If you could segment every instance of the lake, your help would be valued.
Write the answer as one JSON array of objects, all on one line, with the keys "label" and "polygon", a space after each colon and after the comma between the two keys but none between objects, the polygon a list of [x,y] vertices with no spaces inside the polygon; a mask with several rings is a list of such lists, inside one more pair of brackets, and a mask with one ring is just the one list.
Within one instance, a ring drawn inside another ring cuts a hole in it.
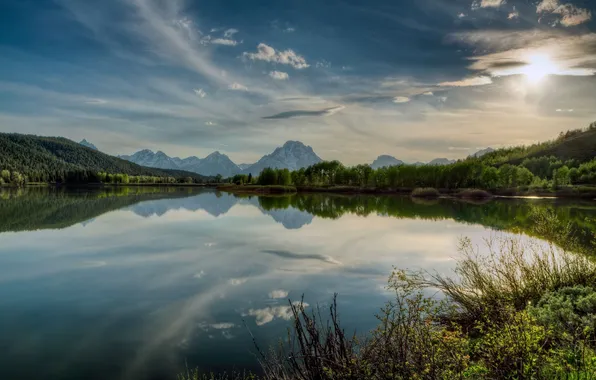
[{"label": "lake", "polygon": [[264,349],[284,338],[290,317],[288,300],[303,300],[311,307],[328,305],[337,292],[340,317],[347,330],[365,333],[376,326],[375,312],[392,296],[384,287],[393,267],[434,270],[446,273],[453,269],[459,238],[468,237],[477,242],[494,235],[520,233],[546,239],[533,221],[536,213],[545,213],[557,221],[556,228],[570,226],[580,246],[592,249],[592,231],[596,231],[596,208],[592,203],[566,202],[551,200],[497,200],[481,203],[446,200],[424,201],[401,197],[302,195],[287,197],[238,196],[191,188],[128,188],[84,190],[28,189],[0,192],[0,379],[173,379],[186,365],[209,371],[240,369],[258,370],[250,331]]}]

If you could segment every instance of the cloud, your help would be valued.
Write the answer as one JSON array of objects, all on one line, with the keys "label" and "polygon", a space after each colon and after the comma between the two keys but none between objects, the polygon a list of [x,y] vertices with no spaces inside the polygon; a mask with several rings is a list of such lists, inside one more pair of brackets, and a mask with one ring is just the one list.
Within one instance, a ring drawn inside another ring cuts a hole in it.
[{"label": "cloud", "polygon": [[285,80],[289,79],[289,75],[287,73],[278,71],[271,71],[269,74],[270,77],[277,80]]},{"label": "cloud", "polygon": [[571,4],[563,4],[556,9],[552,12],[561,16],[560,24],[567,27],[579,25],[588,21],[591,20],[591,13],[588,9],[579,8]]},{"label": "cloud", "polygon": [[238,91],[248,91],[248,88],[240,83],[235,82],[231,84],[228,87],[229,90]]},{"label": "cloud", "polygon": [[288,251],[280,250],[264,250],[261,252],[274,255],[280,257],[289,259],[302,260],[317,260],[333,264],[340,264],[338,261],[329,256],[322,255],[318,254],[300,254]]},{"label": "cloud", "polygon": [[394,103],[406,103],[411,101],[412,100],[408,97],[402,96],[396,96],[398,97],[394,97],[393,100]]},{"label": "cloud", "polygon": [[519,18],[519,13],[515,7],[514,5],[513,11],[509,13],[508,18],[510,20],[516,19]]},{"label": "cloud", "polygon": [[246,278],[233,278],[228,281],[228,283],[231,285],[236,286],[241,285],[247,282],[248,279]]},{"label": "cloud", "polygon": [[207,121],[206,123],[205,121],[205,125],[210,126],[214,126],[218,124],[216,123],[211,121]]},{"label": "cloud", "polygon": [[[255,317],[255,321],[257,326],[261,326],[271,322],[276,318],[287,320],[292,319],[293,315],[292,310],[290,306],[277,306],[273,307],[269,307],[261,309],[251,309],[245,314],[242,316],[251,316]],[[294,306],[299,306],[301,302],[294,302]],[[310,306],[306,303],[302,303],[303,307],[307,307]]]},{"label": "cloud", "polygon": [[549,12],[553,12],[559,5],[559,4],[558,0],[542,0],[541,2],[537,4],[537,7],[536,12],[538,13]]},{"label": "cloud", "polygon": [[199,272],[192,276],[195,278],[200,279],[205,275],[205,272],[202,270]]},{"label": "cloud", "polygon": [[422,94],[422,95],[427,96],[434,96],[434,93],[430,91],[428,91],[423,93]]},{"label": "cloud", "polygon": [[481,0],[480,5],[481,8],[487,8],[492,7],[497,8],[504,4],[507,1],[505,0]]},{"label": "cloud", "polygon": [[297,110],[282,112],[274,115],[263,117],[263,119],[285,119],[301,117],[306,116],[329,116],[334,114],[346,108],[342,105],[341,105],[339,106],[327,108],[320,110],[308,111],[310,110]]},{"label": "cloud", "polygon": [[[193,42],[197,37],[197,32],[191,20],[181,14],[181,9],[177,2],[165,7],[163,3],[152,2],[141,0],[131,0],[137,11],[138,15],[142,21],[140,25],[135,28],[145,41],[151,44],[155,52],[164,58],[180,63],[216,82],[225,82],[220,69],[211,62],[206,56],[193,46]],[[177,20],[173,24],[171,20]]]},{"label": "cloud", "polygon": [[480,86],[485,85],[492,84],[492,78],[485,76],[478,76],[480,77],[475,77],[463,79],[459,81],[445,82],[439,83],[439,86],[444,87],[463,87]]},{"label": "cloud", "polygon": [[236,325],[232,323],[215,323],[215,324],[208,325],[213,329],[220,330],[231,329],[235,327],[236,327]]},{"label": "cloud", "polygon": [[293,27],[289,27],[283,30],[283,31],[287,33],[290,33],[295,32],[296,29]]},{"label": "cloud", "polygon": [[459,16],[457,17],[461,19],[466,17],[467,16],[466,14],[462,12],[463,13],[459,13],[458,15]]},{"label": "cloud", "polygon": [[257,53],[249,53],[247,52],[243,53],[243,57],[252,60],[257,60],[282,64],[289,65],[296,69],[301,69],[308,68],[310,65],[306,62],[305,58],[297,54],[293,50],[289,49],[284,51],[277,51],[272,47],[261,42],[257,47]]},{"label": "cloud", "polygon": [[235,46],[239,43],[235,40],[223,38],[216,38],[209,41],[213,44],[215,44],[229,46]]},{"label": "cloud", "polygon": [[235,34],[239,32],[237,29],[231,28],[224,31],[224,37],[226,38],[230,38]]},{"label": "cloud", "polygon": [[468,68],[472,70],[493,76],[503,76],[527,73],[528,66],[538,61],[545,62],[550,66],[549,74],[567,76],[590,76],[595,74],[596,50],[596,33],[588,33],[581,35],[572,35],[559,31],[553,31],[535,30],[510,32],[509,31],[484,31],[456,33],[449,36],[448,40],[472,46],[476,50],[492,51],[492,53],[468,58],[473,62]]},{"label": "cloud", "polygon": [[559,22],[564,26],[567,27],[579,25],[588,21],[592,18],[591,12],[587,9],[581,8],[569,3],[560,5],[559,0],[544,0],[537,4],[536,13],[551,13],[560,16]]},{"label": "cloud", "polygon": [[97,98],[93,98],[95,99],[89,99],[85,100],[85,103],[88,104],[99,105],[106,104],[107,102],[106,100]]},{"label": "cloud", "polygon": [[280,299],[287,298],[289,293],[288,291],[282,290],[274,290],[270,292],[268,296],[272,299]]},{"label": "cloud", "polygon": [[200,89],[195,89],[193,90],[197,96],[202,97],[200,98],[205,98],[207,94],[203,89],[199,88]]}]

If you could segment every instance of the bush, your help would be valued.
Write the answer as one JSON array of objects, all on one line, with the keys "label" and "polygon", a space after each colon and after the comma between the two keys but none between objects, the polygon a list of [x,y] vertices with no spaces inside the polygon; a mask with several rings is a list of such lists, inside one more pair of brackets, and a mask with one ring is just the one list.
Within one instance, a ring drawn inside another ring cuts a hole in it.
[{"label": "bush", "polygon": [[558,332],[566,339],[585,338],[594,338],[596,333],[596,293],[593,287],[579,286],[565,287],[553,292],[547,292],[535,306],[530,306],[528,310],[540,323],[546,326],[550,326]]},{"label": "bush", "polygon": [[436,198],[440,196],[440,194],[438,190],[434,188],[417,188],[412,191],[411,195],[412,197],[425,198]]},{"label": "bush", "polygon": [[547,354],[545,343],[547,339],[547,330],[538,324],[535,319],[525,311],[517,312],[511,308],[507,313],[508,317],[505,321],[495,322],[491,321],[478,323],[477,328],[482,335],[475,348],[475,354],[479,361],[478,367],[483,369],[484,378],[495,379],[535,379],[540,372]]}]

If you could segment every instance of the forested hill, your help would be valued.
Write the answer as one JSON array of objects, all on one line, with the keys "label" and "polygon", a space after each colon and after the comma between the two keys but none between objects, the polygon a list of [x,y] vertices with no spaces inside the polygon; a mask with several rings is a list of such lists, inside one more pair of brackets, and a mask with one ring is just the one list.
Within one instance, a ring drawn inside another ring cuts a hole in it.
[{"label": "forested hill", "polygon": [[84,172],[104,172],[114,174],[124,174],[134,176],[172,177],[176,178],[189,177],[199,181],[206,178],[195,173],[172,170],[166,170],[144,167],[116,157],[111,156],[84,146],[68,139],[60,137],[46,137],[31,135],[0,133],[0,170],[7,170],[13,172],[19,172],[27,176],[30,181],[55,181],[65,177],[70,174]]},{"label": "forested hill", "polygon": [[485,155],[480,160],[489,165],[500,165],[505,164],[520,165],[526,160],[552,157],[562,161],[573,161],[580,163],[591,161],[596,157],[596,121],[586,129],[570,130],[566,132],[561,132],[559,136],[554,140],[527,146],[515,147],[500,149]]}]

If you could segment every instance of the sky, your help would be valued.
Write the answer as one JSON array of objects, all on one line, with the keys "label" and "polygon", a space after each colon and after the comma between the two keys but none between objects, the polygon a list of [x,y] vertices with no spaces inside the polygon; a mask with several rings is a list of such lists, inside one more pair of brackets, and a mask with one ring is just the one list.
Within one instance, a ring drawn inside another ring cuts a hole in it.
[{"label": "sky", "polygon": [[560,131],[584,127],[596,119],[596,2],[592,0],[241,0],[0,0],[0,132],[15,132],[89,140],[107,154],[129,154],[142,149],[161,150],[171,156],[204,156],[216,150],[226,154],[237,163],[251,163],[288,140],[298,140],[312,147],[325,160],[337,159],[347,164],[371,163],[379,154],[389,154],[408,162],[423,161],[438,157],[461,158],[483,148],[527,144],[554,138]]}]

